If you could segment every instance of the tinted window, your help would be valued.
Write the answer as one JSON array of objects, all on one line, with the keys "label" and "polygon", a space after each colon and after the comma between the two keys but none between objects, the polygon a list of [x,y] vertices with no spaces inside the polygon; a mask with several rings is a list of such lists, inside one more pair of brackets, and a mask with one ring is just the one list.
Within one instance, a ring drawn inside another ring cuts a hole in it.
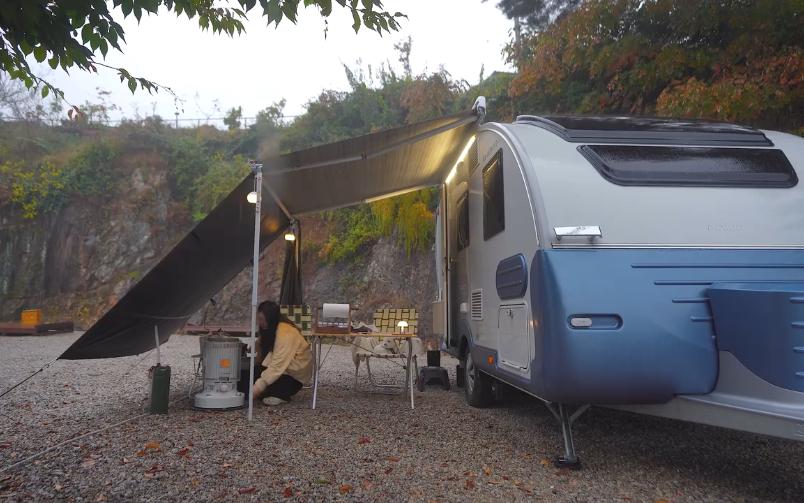
[{"label": "tinted window", "polygon": [[500,150],[484,168],[482,173],[483,183],[483,218],[484,240],[487,240],[505,229],[504,200],[503,171],[502,160],[502,150]]},{"label": "tinted window", "polygon": [[620,185],[655,186],[755,187],[784,188],[795,186],[798,180],[790,162],[781,150],[767,149],[694,147],[625,146],[620,145],[584,145],[578,149],[607,180]]},{"label": "tinted window", "polygon": [[469,222],[468,199],[467,194],[464,194],[459,201],[457,205],[457,248],[459,251],[469,246],[470,242],[469,231]]}]

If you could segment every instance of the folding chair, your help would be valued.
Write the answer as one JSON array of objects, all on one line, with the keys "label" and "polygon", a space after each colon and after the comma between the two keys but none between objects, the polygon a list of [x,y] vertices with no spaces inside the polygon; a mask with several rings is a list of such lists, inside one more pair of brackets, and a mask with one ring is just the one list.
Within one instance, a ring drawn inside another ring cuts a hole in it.
[{"label": "folding chair", "polygon": [[[369,332],[366,336],[354,338],[352,354],[355,365],[355,388],[359,387],[358,382],[360,363],[365,362],[368,377],[371,385],[378,388],[401,388],[396,384],[382,384],[375,382],[369,362],[373,358],[383,359],[388,361],[401,360],[403,369],[405,369],[408,349],[408,343],[407,339],[385,338],[373,335]],[[382,309],[374,312],[374,324],[379,333],[399,333],[398,322],[403,321],[409,323],[405,331],[417,335],[418,317],[416,309],[407,308],[405,309]],[[417,336],[411,339],[412,353],[412,365],[415,369],[414,378],[418,375],[418,362],[417,355],[423,354],[423,343]],[[406,391],[408,382],[402,388]]]}]

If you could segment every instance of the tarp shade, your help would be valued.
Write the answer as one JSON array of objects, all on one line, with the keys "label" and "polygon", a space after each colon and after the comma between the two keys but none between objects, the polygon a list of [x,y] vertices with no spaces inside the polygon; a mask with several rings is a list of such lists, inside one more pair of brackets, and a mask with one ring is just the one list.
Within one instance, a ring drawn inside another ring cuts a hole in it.
[{"label": "tarp shade", "polygon": [[[254,187],[253,175],[250,175],[184,238],[115,305],[96,323],[59,357],[63,359],[87,359],[136,355],[154,348],[154,326],[158,327],[161,343],[165,342],[174,333],[215,294],[252,261],[255,205],[246,202],[246,196]],[[260,245],[263,249],[288,226],[288,220],[270,197],[264,197],[262,206],[261,233]]]},{"label": "tarp shade", "polygon": [[[476,132],[477,117],[472,111],[388,130],[292,153],[264,161],[262,223],[260,243],[262,250],[285,229],[289,222],[281,207],[294,215],[355,204],[370,199],[389,196],[409,190],[440,184],[454,164],[470,137]],[[60,359],[85,359],[127,356],[141,353],[154,348],[154,326],[158,326],[161,343],[165,341],[251,261],[253,240],[253,206],[246,202],[246,195],[253,187],[253,177],[249,176],[150,271],[131,290],[79,339],[61,355]]]}]

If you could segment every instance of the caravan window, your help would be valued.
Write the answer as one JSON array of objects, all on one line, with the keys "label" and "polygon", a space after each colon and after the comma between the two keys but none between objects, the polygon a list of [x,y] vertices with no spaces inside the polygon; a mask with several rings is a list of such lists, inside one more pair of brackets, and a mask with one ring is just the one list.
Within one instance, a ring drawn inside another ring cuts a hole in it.
[{"label": "caravan window", "polygon": [[680,147],[605,145],[584,145],[578,149],[603,177],[616,184],[635,186],[679,186],[788,188],[797,185],[797,176],[785,154],[781,150],[748,148]]},{"label": "caravan window", "polygon": [[502,155],[502,150],[499,150],[491,160],[484,168],[482,172],[483,184],[483,220],[484,240],[488,240],[505,229],[504,198]]},{"label": "caravan window", "polygon": [[458,252],[469,246],[470,242],[469,231],[469,219],[468,198],[466,193],[459,200],[457,204],[457,246]]}]

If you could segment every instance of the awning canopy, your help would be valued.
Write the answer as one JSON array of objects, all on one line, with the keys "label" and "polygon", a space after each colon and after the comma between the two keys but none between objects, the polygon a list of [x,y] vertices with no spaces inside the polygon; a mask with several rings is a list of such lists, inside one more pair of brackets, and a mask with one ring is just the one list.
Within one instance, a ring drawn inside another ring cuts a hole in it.
[{"label": "awning canopy", "polygon": [[[262,250],[284,231],[293,216],[306,213],[356,204],[442,183],[476,129],[478,114],[473,111],[361,136],[264,160],[263,195],[260,246]],[[86,359],[130,356],[155,348],[155,326],[162,343],[251,262],[254,226],[254,207],[246,201],[246,195],[253,189],[254,177],[250,175],[79,339],[61,355],[60,359]]]},{"label": "awning canopy", "polygon": [[296,215],[351,205],[441,183],[456,160],[468,139],[474,134],[477,118],[474,113],[469,112],[370,134],[343,141],[295,152],[273,159],[263,160],[265,170],[263,183],[284,205],[291,214]]}]

